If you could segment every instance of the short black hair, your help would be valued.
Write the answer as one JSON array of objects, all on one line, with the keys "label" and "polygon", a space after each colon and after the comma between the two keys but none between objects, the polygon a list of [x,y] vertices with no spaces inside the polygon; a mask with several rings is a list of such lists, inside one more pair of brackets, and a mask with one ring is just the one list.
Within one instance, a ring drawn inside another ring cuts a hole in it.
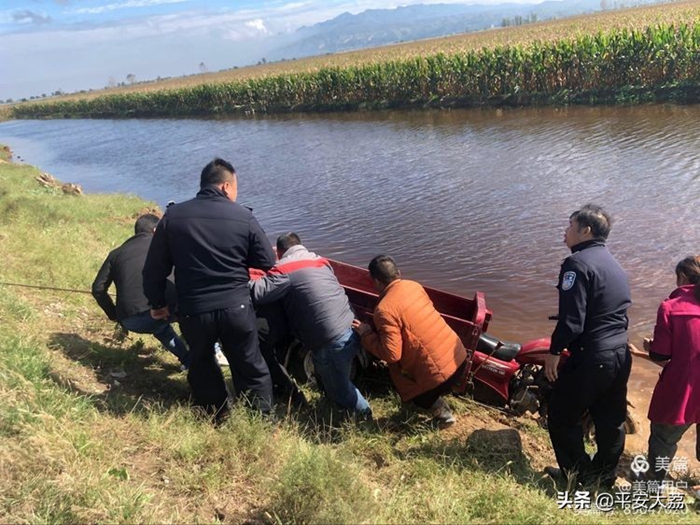
[{"label": "short black hair", "polygon": [[606,240],[611,230],[612,224],[612,220],[609,214],[600,206],[593,204],[587,204],[570,215],[570,220],[575,220],[580,228],[590,227],[593,238]]},{"label": "short black hair", "polygon": [[157,215],[149,213],[139,216],[136,221],[134,229],[136,234],[145,233],[152,233],[158,224],[160,219]]},{"label": "short black hair", "polygon": [[393,258],[387,255],[378,255],[371,260],[368,266],[368,269],[371,277],[385,285],[387,285],[401,276]]},{"label": "short black hair", "polygon": [[217,185],[227,181],[231,176],[235,176],[235,170],[232,164],[220,158],[216,158],[206,165],[201,172],[200,187],[204,187],[210,185]]},{"label": "short black hair", "polygon": [[276,246],[277,250],[283,253],[293,246],[301,245],[301,239],[295,232],[290,232],[279,236],[276,242]]}]

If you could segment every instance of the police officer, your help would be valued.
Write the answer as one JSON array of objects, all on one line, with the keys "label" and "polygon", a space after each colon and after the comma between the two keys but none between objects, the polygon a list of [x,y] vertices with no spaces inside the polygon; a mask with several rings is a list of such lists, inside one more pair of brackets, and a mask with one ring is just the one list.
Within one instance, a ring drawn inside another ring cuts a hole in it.
[{"label": "police officer", "polygon": [[[558,283],[559,297],[558,323],[553,333],[550,352],[545,361],[545,375],[554,385],[548,411],[548,428],[560,470],[549,466],[546,470],[553,478],[573,477],[587,485],[596,482],[605,487],[613,487],[617,463],[624,449],[627,383],[631,368],[631,358],[627,345],[628,311],[631,301],[628,279],[624,271],[605,246],[611,227],[611,218],[600,206],[588,204],[572,214],[565,235],[565,242],[572,253],[562,264]],[[588,410],[594,422],[597,451],[593,459],[585,452],[581,419]],[[567,348],[571,355],[559,371],[560,355]]]},{"label": "police officer", "polygon": [[234,168],[229,162],[217,158],[205,166],[201,174],[200,190],[194,199],[169,206],[154,235],[143,271],[144,291],[152,308],[153,318],[166,317],[168,313],[164,295],[166,280],[174,265],[180,317],[180,327],[191,351],[188,381],[192,389],[194,402],[219,419],[226,415],[228,398],[224,380],[215,358],[215,343],[219,340],[230,365],[236,392],[246,395],[256,407],[264,413],[270,412],[272,400],[272,385],[269,370],[259,350],[256,319],[248,289],[249,267],[268,270],[275,264],[275,254],[261,227],[248,209],[235,202],[237,195],[237,179]]}]

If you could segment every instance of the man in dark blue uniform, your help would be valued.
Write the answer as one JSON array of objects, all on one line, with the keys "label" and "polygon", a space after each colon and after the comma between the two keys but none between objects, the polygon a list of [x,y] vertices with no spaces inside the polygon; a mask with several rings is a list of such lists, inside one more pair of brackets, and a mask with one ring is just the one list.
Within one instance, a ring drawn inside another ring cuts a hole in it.
[{"label": "man in dark blue uniform", "polygon": [[222,159],[215,159],[204,168],[201,175],[200,190],[195,198],[169,207],[154,234],[143,271],[144,291],[152,308],[153,318],[165,318],[168,314],[164,293],[167,278],[174,266],[179,309],[180,328],[191,350],[191,357],[188,377],[195,403],[219,419],[227,413],[227,392],[221,371],[216,363],[214,346],[218,339],[231,368],[235,393],[245,395],[263,413],[270,412],[272,401],[272,384],[269,371],[259,349],[256,317],[248,290],[249,267],[268,271],[275,263],[275,254],[261,227],[248,209],[235,202],[237,195],[237,180],[233,166]]},{"label": "man in dark blue uniform", "polygon": [[[589,204],[572,214],[565,235],[565,242],[572,253],[562,264],[558,283],[559,295],[558,322],[553,334],[550,352],[545,363],[545,374],[554,384],[548,415],[549,432],[560,469],[548,468],[547,472],[554,477],[578,475],[577,480],[587,484],[596,483],[609,488],[615,483],[617,463],[624,449],[627,383],[631,368],[631,358],[627,345],[628,311],[631,301],[628,279],[624,271],[604,245],[611,228],[611,218],[601,207]],[[585,452],[581,418],[588,410],[595,425],[596,453],[593,459]],[[560,355],[567,348],[571,355],[559,371]]]}]

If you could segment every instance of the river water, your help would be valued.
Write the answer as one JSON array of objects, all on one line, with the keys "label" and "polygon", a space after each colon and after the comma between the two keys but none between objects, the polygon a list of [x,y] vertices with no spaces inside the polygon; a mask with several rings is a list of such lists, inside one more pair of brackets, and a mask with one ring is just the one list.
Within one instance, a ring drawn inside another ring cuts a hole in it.
[{"label": "river water", "polygon": [[196,192],[200,169],[216,155],[232,161],[239,174],[239,200],[252,208],[272,241],[282,232],[296,231],[309,248],[325,256],[364,266],[379,252],[394,255],[406,277],[466,296],[481,289],[495,315],[489,332],[517,342],[550,335],[554,324],[546,318],[557,310],[556,282],[561,261],[569,254],[562,237],[570,213],[586,202],[595,202],[609,209],[615,220],[608,246],[629,273],[634,304],[630,312],[632,340],[637,343],[652,330],[658,304],[675,286],[674,265],[681,257],[700,252],[700,230],[697,226],[700,187],[700,106],[653,105],[641,107],[390,112],[218,120],[88,120],[14,121],[0,124],[0,143],[8,144],[24,162],[34,164],[63,180],[78,183],[88,192],[129,192],[164,204],[189,198]]},{"label": "river water", "polygon": [[[374,254],[393,254],[405,276],[464,296],[481,289],[494,316],[489,332],[519,342],[550,335],[554,324],[546,318],[557,311],[556,283],[561,262],[569,253],[562,240],[570,213],[589,201],[605,206],[615,219],[608,245],[630,276],[633,300],[630,316],[630,339],[637,344],[652,331],[658,304],[675,286],[674,266],[680,258],[700,252],[700,230],[696,224],[700,209],[700,106],[651,105],[639,107],[391,112],[219,120],[93,120],[19,121],[0,123],[0,143],[9,145],[24,162],[34,164],[64,181],[80,183],[87,192],[129,192],[164,205],[170,200],[181,201],[196,194],[200,169],[216,155],[232,161],[239,174],[239,201],[252,207],[272,242],[280,232],[297,231],[308,248],[326,256],[365,267]],[[659,369],[636,358],[627,394],[640,432],[628,438],[628,450],[645,451],[648,432],[646,412]],[[688,432],[680,444],[678,456],[687,458],[692,471],[700,472],[700,464],[695,459],[694,433]],[[93,275],[84,278],[87,288]]]}]

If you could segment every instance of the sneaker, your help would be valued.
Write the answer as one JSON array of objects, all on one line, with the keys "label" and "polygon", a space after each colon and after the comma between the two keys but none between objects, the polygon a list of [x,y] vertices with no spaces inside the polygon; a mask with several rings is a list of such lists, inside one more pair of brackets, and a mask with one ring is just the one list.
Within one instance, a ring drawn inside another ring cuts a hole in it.
[{"label": "sneaker", "polygon": [[456,421],[456,419],[450,408],[443,398],[438,398],[438,400],[431,406],[430,411],[433,417],[433,420],[442,428],[453,425]]}]

